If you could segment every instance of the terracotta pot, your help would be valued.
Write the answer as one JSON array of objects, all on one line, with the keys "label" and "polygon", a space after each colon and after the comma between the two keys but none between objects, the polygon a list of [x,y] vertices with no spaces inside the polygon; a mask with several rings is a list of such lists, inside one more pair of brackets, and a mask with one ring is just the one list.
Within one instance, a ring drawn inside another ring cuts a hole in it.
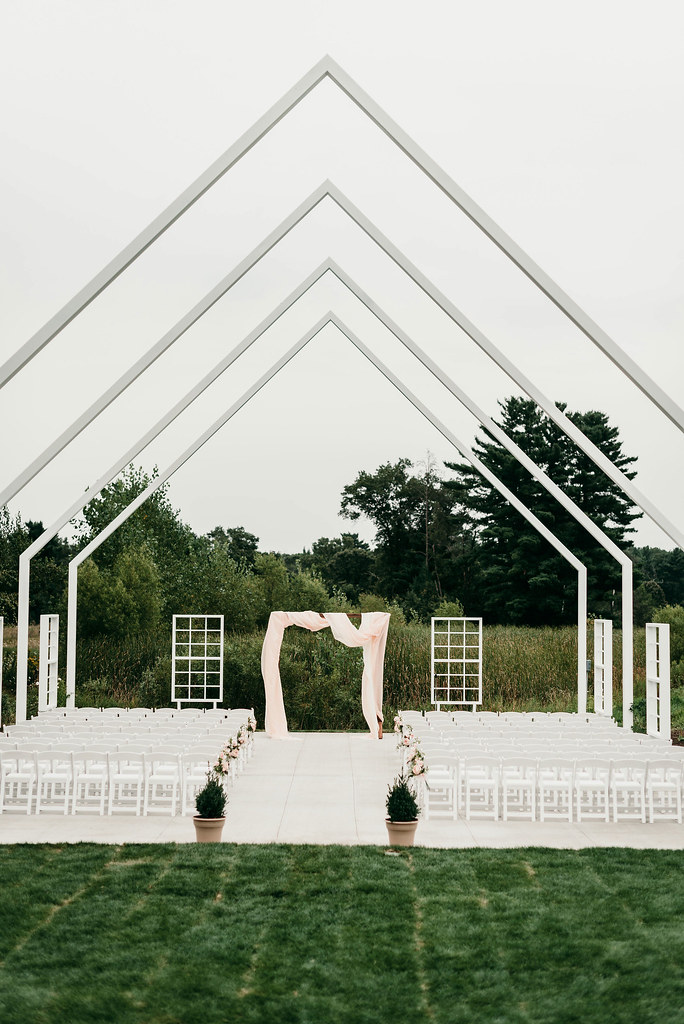
[{"label": "terracotta pot", "polygon": [[195,815],[193,818],[196,834],[196,841],[205,843],[210,842],[220,842],[222,837],[222,833],[225,822],[225,816],[218,818],[205,818]]},{"label": "terracotta pot", "polygon": [[390,846],[413,846],[418,819],[405,822],[392,822],[387,816],[385,820],[387,828]]}]

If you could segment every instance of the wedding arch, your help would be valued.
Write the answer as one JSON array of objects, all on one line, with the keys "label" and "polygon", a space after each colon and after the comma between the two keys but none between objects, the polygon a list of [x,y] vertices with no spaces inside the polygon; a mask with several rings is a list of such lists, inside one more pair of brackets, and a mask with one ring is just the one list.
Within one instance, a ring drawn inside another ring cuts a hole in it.
[{"label": "wedding arch", "polygon": [[361,697],[364,717],[374,738],[382,738],[382,718],[384,658],[390,615],[384,612],[362,613],[360,628],[356,628],[346,613],[320,613],[311,611],[297,612],[273,611],[270,615],[262,649],[261,666],[266,698],[265,731],[273,739],[285,739],[288,731],[279,667],[280,652],[285,629],[294,624],[314,632],[328,627],[336,639],[349,647],[363,647],[363,666]]}]

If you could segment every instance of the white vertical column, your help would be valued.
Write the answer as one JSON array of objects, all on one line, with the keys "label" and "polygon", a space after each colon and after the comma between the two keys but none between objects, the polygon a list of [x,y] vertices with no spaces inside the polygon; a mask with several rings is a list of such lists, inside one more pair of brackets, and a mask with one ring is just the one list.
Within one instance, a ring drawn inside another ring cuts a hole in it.
[{"label": "white vertical column", "polygon": [[2,718],[2,691],[3,675],[4,635],[4,618],[0,615],[0,727],[3,723]]},{"label": "white vertical column", "polygon": [[77,609],[78,564],[73,560],[69,565],[68,576],[68,602],[67,625],[67,653],[66,676],[66,707],[75,708],[75,685],[76,651]]},{"label": "white vertical column", "polygon": [[577,658],[578,702],[578,714],[585,714],[587,709],[587,674],[586,670],[587,638],[586,622],[587,618],[587,569],[583,566],[578,571],[578,625]]},{"label": "white vertical column", "polygon": [[596,619],[594,623],[594,713],[612,717],[613,698],[612,691],[613,663],[612,620]]},{"label": "white vertical column", "polygon": [[670,624],[646,623],[646,691],[647,713],[647,734],[670,741],[671,737],[670,702]]},{"label": "white vertical column", "polygon": [[633,715],[631,708],[633,700],[633,583],[632,563],[630,559],[628,564],[624,564],[622,568],[622,681],[623,703],[623,728],[633,730]]},{"label": "white vertical column", "polygon": [[58,649],[59,615],[43,614],[40,618],[40,648],[38,694],[38,713],[57,706],[58,676]]}]

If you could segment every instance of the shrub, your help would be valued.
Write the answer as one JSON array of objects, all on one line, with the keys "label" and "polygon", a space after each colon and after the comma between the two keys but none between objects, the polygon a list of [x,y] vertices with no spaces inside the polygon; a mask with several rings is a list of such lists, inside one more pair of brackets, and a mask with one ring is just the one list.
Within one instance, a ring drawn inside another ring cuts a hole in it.
[{"label": "shrub", "polygon": [[386,801],[386,806],[389,819],[393,822],[399,822],[414,821],[418,817],[420,812],[415,795],[408,783],[408,779],[403,775],[399,775],[394,781],[392,785],[388,787],[388,793]]},{"label": "shrub", "polygon": [[196,803],[197,815],[202,818],[219,818],[224,816],[227,797],[220,779],[212,772],[207,772],[207,781],[204,786],[196,795]]}]

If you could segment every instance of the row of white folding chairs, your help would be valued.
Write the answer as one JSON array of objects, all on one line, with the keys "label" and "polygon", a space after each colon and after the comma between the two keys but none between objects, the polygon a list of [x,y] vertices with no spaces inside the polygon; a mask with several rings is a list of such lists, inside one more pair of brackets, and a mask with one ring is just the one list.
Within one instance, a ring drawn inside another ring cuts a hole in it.
[{"label": "row of white folding chairs", "polygon": [[67,724],[50,726],[42,725],[31,726],[17,725],[8,726],[0,736],[11,739],[29,739],[37,737],[81,735],[114,736],[128,735],[132,736],[181,735],[189,731],[198,734],[226,736],[235,735],[245,723],[240,720],[225,720],[224,722],[214,723],[191,722],[183,723],[162,721],[153,727],[143,723],[130,725],[117,723],[101,724],[72,722]]},{"label": "row of white folding chairs", "polygon": [[573,759],[560,757],[534,758],[478,755],[462,758],[446,755],[429,765],[425,778],[424,801],[426,819],[434,812],[432,797],[436,797],[440,809],[455,818],[462,808],[468,821],[473,815],[497,818],[522,817],[544,821],[549,813],[572,820],[574,807],[578,822],[588,817],[600,817],[608,823],[612,807],[613,821],[628,818],[646,821],[647,803],[649,820],[670,819],[682,823],[682,762],[670,759],[648,759],[620,758],[611,760],[583,757]]},{"label": "row of white folding chairs", "polygon": [[148,715],[163,714],[174,714],[187,715],[191,714],[204,715],[224,715],[236,711],[248,712],[253,714],[253,708],[229,708],[175,707],[167,706],[158,708],[117,706],[93,706],[65,707],[48,708],[38,713],[41,717],[51,715],[69,716],[87,714],[144,714]]},{"label": "row of white folding chairs", "polygon": [[425,712],[424,717],[421,712],[402,711],[401,715],[405,721],[413,719],[420,714],[429,724],[447,721],[464,724],[501,725],[523,725],[533,727],[543,726],[547,724],[561,724],[565,726],[617,728],[617,723],[609,717],[588,712],[520,712],[472,711],[439,711],[433,710]]},{"label": "row of white folding chairs", "polygon": [[604,733],[596,731],[578,732],[572,731],[568,733],[562,731],[545,734],[534,734],[520,733],[502,734],[463,732],[442,729],[431,731],[420,731],[414,734],[419,742],[432,745],[443,743],[458,749],[470,745],[508,745],[524,748],[547,746],[554,749],[559,745],[588,746],[627,751],[632,750],[640,754],[647,750],[653,750],[669,754],[677,751],[668,740],[630,732]]},{"label": "row of white folding chairs", "polygon": [[134,811],[136,815],[147,815],[149,811],[168,810],[174,816],[179,802],[182,814],[186,814],[197,791],[206,781],[207,771],[215,764],[216,756],[214,750],[198,749],[180,754],[170,750],[139,752],[127,750],[105,752],[90,750],[66,752],[52,751],[37,751],[21,748],[14,751],[0,750],[0,814],[9,807],[23,809],[30,815],[34,801],[36,815],[47,807],[60,807],[64,814],[75,814],[80,810],[97,810],[103,816],[106,804],[110,816],[115,810]]},{"label": "row of white folding chairs", "polygon": [[118,720],[80,722],[76,720],[64,720],[50,724],[40,721],[27,724],[7,725],[0,736],[15,738],[21,737],[73,735],[77,733],[86,733],[92,735],[115,735],[124,734],[149,735],[182,733],[188,730],[199,733],[228,735],[237,733],[240,728],[247,725],[247,720],[241,716],[205,721],[198,719],[183,721],[160,716],[159,720],[153,723],[148,720],[133,722]]},{"label": "row of white folding chairs", "polygon": [[444,753],[462,758],[483,755],[498,757],[517,757],[546,758],[555,756],[573,760],[591,757],[607,759],[630,758],[640,760],[651,758],[684,761],[684,748],[665,745],[644,747],[629,742],[612,744],[603,743],[589,739],[557,738],[552,744],[532,743],[518,744],[510,742],[468,742],[456,743],[433,741],[428,738],[418,745],[428,765],[432,762],[438,762]]}]

